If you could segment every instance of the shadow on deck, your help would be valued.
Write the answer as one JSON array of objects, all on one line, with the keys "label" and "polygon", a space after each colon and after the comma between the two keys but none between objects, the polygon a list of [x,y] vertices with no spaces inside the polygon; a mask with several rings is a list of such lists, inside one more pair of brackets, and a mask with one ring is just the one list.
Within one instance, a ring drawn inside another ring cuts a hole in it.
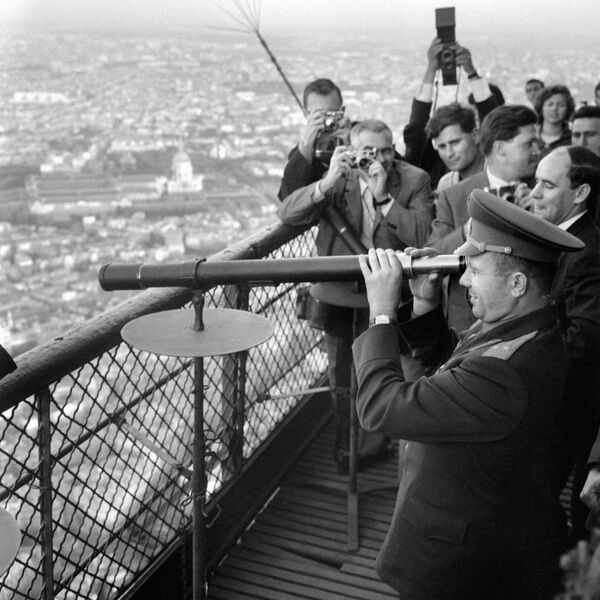
[{"label": "shadow on deck", "polygon": [[397,598],[397,594],[379,579],[374,569],[375,559],[389,526],[396,496],[398,465],[397,455],[387,461],[371,465],[359,473],[359,490],[375,487],[383,488],[359,495],[359,526],[360,548],[357,552],[348,552],[346,544],[346,499],[347,477],[339,474],[332,456],[333,428],[330,422],[312,443],[291,470],[269,502],[226,557],[210,576],[208,597],[212,600],[244,600],[261,599],[276,600],[299,599],[338,600],[346,599],[377,600]]}]

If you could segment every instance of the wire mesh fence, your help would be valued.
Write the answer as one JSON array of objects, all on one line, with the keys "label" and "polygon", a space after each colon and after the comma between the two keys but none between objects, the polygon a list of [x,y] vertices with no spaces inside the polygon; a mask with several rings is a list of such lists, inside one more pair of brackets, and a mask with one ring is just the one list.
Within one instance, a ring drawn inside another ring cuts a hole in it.
[{"label": "wire mesh fence", "polygon": [[[0,414],[0,505],[16,518],[24,538],[15,561],[0,578],[0,600],[45,598],[106,600],[120,597],[184,530],[193,518],[190,494],[192,468],[194,359],[170,357],[141,351],[121,341]],[[204,423],[207,494],[209,500],[243,471],[244,465],[303,397],[285,394],[313,386],[326,370],[326,357],[321,347],[321,333],[295,317],[296,287],[290,283],[267,287],[216,287],[206,292],[206,306],[247,309],[265,316],[274,324],[274,333],[264,344],[238,354],[204,358]],[[310,230],[269,253],[269,258],[308,256],[314,251],[314,231]]]}]

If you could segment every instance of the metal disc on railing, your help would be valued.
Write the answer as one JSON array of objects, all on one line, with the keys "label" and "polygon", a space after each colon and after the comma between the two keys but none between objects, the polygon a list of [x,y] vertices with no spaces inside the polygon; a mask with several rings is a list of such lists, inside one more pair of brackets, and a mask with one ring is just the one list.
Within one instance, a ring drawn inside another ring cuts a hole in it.
[{"label": "metal disc on railing", "polygon": [[18,525],[14,518],[5,510],[0,507],[0,576],[9,568],[17,554],[21,541],[21,533]]},{"label": "metal disc on railing", "polygon": [[310,294],[317,299],[328,304],[345,307],[356,308],[368,307],[368,302],[366,293],[357,291],[356,282],[325,282],[314,284],[310,290]]},{"label": "metal disc on railing", "polygon": [[204,330],[194,330],[195,314],[194,309],[173,310],[154,313],[137,318],[125,325],[121,331],[123,340],[137,348],[158,354],[182,357],[199,357],[225,355],[249,349],[267,340],[274,332],[273,324],[263,316],[242,310],[213,308],[203,310]]}]

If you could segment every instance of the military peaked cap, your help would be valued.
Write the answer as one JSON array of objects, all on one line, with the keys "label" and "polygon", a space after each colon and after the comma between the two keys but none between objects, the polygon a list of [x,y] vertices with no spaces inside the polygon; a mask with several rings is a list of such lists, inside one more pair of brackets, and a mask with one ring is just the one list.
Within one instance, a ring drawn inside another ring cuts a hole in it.
[{"label": "military peaked cap", "polygon": [[453,252],[458,255],[471,256],[487,252],[496,252],[540,262],[550,263],[556,261],[562,252],[581,250],[585,244],[573,235],[521,208],[485,191],[476,189],[472,191],[467,200],[468,213],[470,217],[469,228],[465,243]]}]

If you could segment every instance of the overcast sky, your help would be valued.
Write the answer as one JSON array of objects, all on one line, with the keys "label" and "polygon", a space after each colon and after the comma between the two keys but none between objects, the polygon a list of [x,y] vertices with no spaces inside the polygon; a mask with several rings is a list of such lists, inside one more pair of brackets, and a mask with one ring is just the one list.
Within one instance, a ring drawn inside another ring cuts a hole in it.
[{"label": "overcast sky", "polygon": [[[238,4],[261,6],[260,26],[265,35],[305,30],[310,31],[311,27],[341,26],[349,30],[361,29],[367,32],[385,31],[389,33],[430,35],[434,26],[434,8],[451,5],[456,7],[457,37],[468,37],[483,30],[489,33],[543,31],[559,39],[566,33],[575,33],[600,36],[598,30],[600,23],[600,0],[457,0],[446,2],[442,0],[239,0]],[[221,7],[239,16],[235,0],[0,0],[0,21],[5,29],[29,23],[41,24],[47,28],[96,27],[187,29],[195,29],[202,26],[237,26],[234,20],[225,14]]]}]

